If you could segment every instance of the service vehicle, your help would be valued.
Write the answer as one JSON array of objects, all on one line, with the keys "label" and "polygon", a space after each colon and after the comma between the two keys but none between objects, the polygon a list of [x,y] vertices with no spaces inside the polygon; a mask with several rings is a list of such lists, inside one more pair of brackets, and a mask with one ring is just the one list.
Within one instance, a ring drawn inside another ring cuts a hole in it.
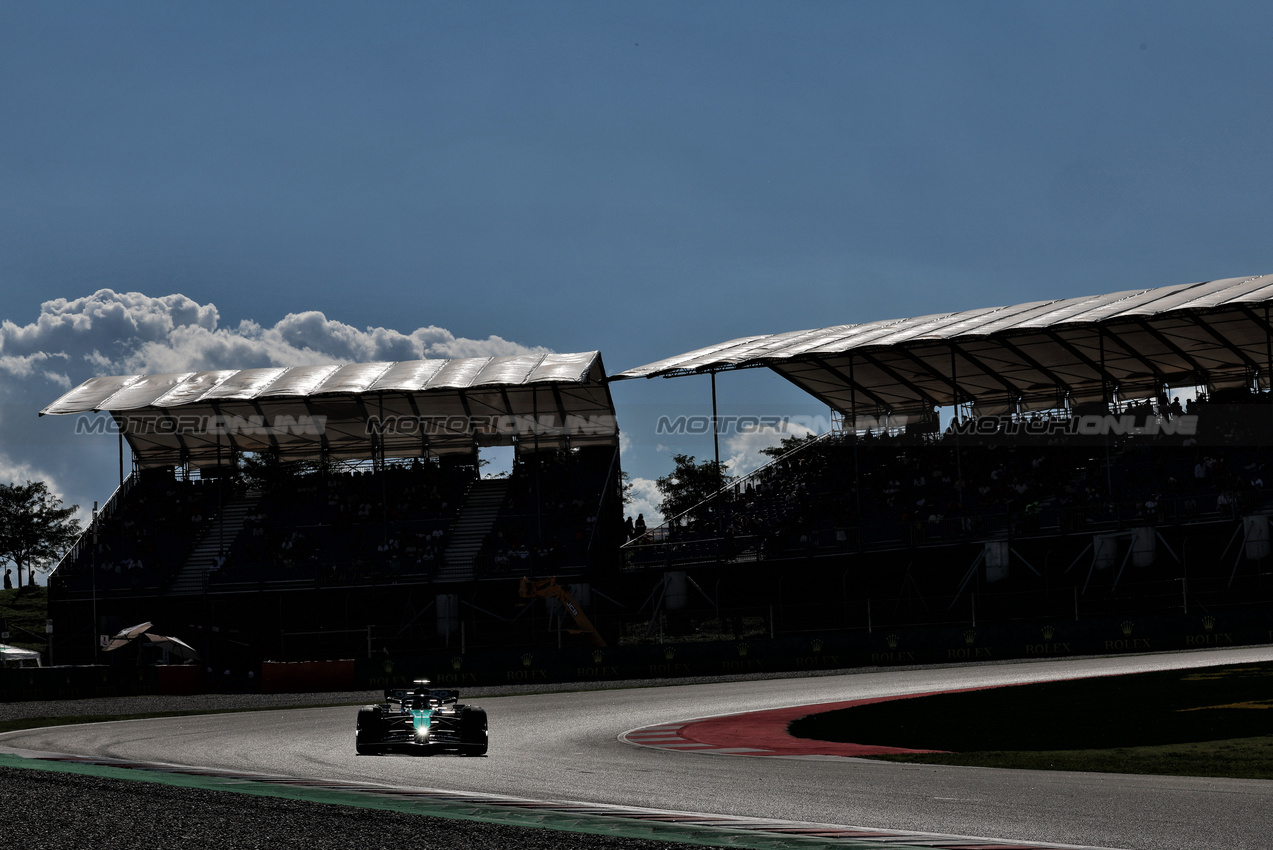
[{"label": "service vehicle", "polygon": [[386,688],[384,703],[365,706],[358,711],[356,731],[356,752],[366,755],[388,753],[430,754],[441,751],[453,751],[465,756],[484,756],[488,749],[488,724],[486,712],[478,706],[459,704],[459,691],[451,689],[430,689],[428,679],[417,679],[414,690]]}]

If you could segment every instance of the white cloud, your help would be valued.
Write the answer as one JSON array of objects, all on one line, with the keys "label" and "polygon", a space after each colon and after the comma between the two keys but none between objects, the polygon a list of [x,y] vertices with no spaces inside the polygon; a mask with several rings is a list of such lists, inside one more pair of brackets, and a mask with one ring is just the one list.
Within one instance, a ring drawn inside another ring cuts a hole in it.
[{"label": "white cloud", "polygon": [[745,475],[771,461],[771,457],[760,453],[762,449],[779,445],[784,438],[795,437],[804,437],[816,433],[813,429],[790,421],[783,430],[764,425],[733,434],[725,440],[725,447],[729,455],[726,462],[729,474],[738,477]]},{"label": "white cloud", "polygon": [[631,485],[631,500],[625,507],[625,514],[635,519],[639,514],[643,516],[648,527],[652,528],[662,523],[663,518],[657,507],[662,500],[662,496],[657,489],[655,480],[650,479],[634,478],[629,481]]},{"label": "white cloud", "polygon": [[7,320],[0,324],[0,369],[16,377],[29,377],[40,370],[48,377],[57,376],[76,383],[93,374],[122,374],[391,360],[493,356],[539,351],[495,336],[479,339],[459,338],[442,327],[426,326],[406,333],[382,327],[355,328],[314,311],[288,314],[270,328],[249,320],[228,328],[219,327],[219,313],[214,304],[200,305],[182,294],[157,297],[102,289],[90,296],[71,300],[60,298],[45,302],[37,321],[21,326]]},{"label": "white cloud", "polygon": [[0,481],[43,480],[68,503],[88,504],[108,497],[117,477],[116,440],[75,437],[68,417],[37,419],[36,413],[71,387],[93,376],[393,360],[495,356],[543,351],[495,336],[467,339],[432,325],[405,331],[380,327],[357,328],[314,311],[288,314],[271,326],[245,320],[232,327],[221,327],[218,308],[179,294],[156,297],[135,292],[121,293],[106,289],[76,299],[58,298],[43,303],[38,318],[24,325],[8,319],[0,322]]}]

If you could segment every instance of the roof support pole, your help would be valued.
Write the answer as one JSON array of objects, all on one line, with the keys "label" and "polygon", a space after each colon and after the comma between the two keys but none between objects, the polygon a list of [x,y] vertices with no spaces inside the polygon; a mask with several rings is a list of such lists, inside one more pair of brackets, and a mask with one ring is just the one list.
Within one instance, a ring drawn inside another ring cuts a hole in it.
[{"label": "roof support pole", "polygon": [[854,362],[852,350],[849,354],[850,409],[853,446],[854,476],[854,487],[856,503],[856,515],[859,546],[862,540],[861,532],[862,526],[861,492],[858,430],[856,412],[856,400],[857,390],[854,378]]},{"label": "roof support pole", "polygon": [[553,384],[551,388],[558,418],[558,422],[562,424],[561,430],[562,436],[561,445],[565,451],[569,451],[572,445],[569,431],[565,426],[568,420],[568,415],[566,406],[563,400],[559,385]]},{"label": "roof support pole", "polygon": [[[1097,330],[1100,360],[1100,369],[1102,376],[1102,400],[1108,413],[1111,405],[1113,387],[1108,385],[1106,379],[1108,375],[1105,365],[1104,335],[1099,324]],[[1107,428],[1103,437],[1105,452],[1107,479],[1107,492],[1112,503],[1114,496],[1112,481],[1112,469],[1110,447],[1110,436]]]},{"label": "roof support pole", "polygon": [[535,558],[537,563],[542,547],[542,504],[540,470],[543,461],[539,453],[538,391],[536,387],[532,386],[532,414],[534,422],[534,434],[533,441],[534,447],[536,515],[536,543]]},{"label": "roof support pole", "polygon": [[[1264,320],[1266,343],[1266,353],[1268,365],[1268,371],[1267,375],[1269,386],[1269,392],[1273,396],[1273,332],[1270,331],[1269,317],[1270,309],[1268,302],[1265,305],[1265,322]],[[1271,412],[1273,412],[1273,405],[1270,405]],[[1257,380],[1257,392],[1259,388]]]},{"label": "roof support pole", "polygon": [[414,394],[408,393],[404,393],[405,397],[411,409],[420,433],[421,443],[421,456],[424,461],[428,461],[430,456],[428,436],[428,431],[425,418],[422,414]]},{"label": "roof support pole", "polygon": [[[712,414],[715,470],[717,477],[716,486],[718,490],[725,486],[725,478],[721,466],[719,448],[719,419],[717,407],[716,386],[716,370],[710,371],[712,398]],[[718,506],[716,510],[717,536],[723,538],[724,531],[722,525],[723,521],[722,512]]]},{"label": "roof support pole", "polygon": [[[384,431],[382,430],[379,436],[379,464],[378,475],[381,485],[382,507],[383,539],[386,554],[389,554],[388,546],[389,536],[387,510],[387,472],[385,460],[385,448]],[[384,423],[383,391],[377,393],[379,416],[381,423]]]},{"label": "roof support pole", "polygon": [[254,399],[251,402],[252,408],[260,417],[261,422],[267,435],[272,450],[281,462],[283,459],[283,453],[275,432],[272,426],[273,423],[269,421],[262,406],[258,400]]},{"label": "roof support pole", "polygon": [[186,467],[186,475],[189,476],[189,467],[191,456],[190,445],[183,436],[177,424],[176,420],[166,408],[155,408],[159,411],[160,415],[173,423],[172,435],[179,447],[179,455],[182,459],[183,463]]},{"label": "roof support pole", "polygon": [[[960,417],[960,398],[957,368],[956,351],[955,346],[951,344],[950,351],[952,384],[954,388],[954,399],[955,403],[952,424],[957,424]],[[955,452],[957,471],[957,488],[962,495],[962,469],[961,446],[959,436],[960,428],[953,428],[955,445]]]},{"label": "roof support pole", "polygon": [[[326,467],[330,460],[330,445],[325,427],[318,428],[320,463],[320,474],[324,479],[326,476]],[[312,424],[317,415],[314,407],[309,397],[305,397],[303,403]]]},{"label": "roof support pole", "polygon": [[1105,360],[1105,339],[1104,334],[1100,325],[1096,328],[1098,340],[1099,361],[1102,378],[1102,401],[1108,408],[1114,400],[1113,396],[1114,392],[1113,379],[1107,372]]},{"label": "roof support pole", "polygon": [[477,442],[477,427],[468,397],[465,391],[461,389],[457,392],[458,398],[464,411],[464,416],[467,423],[467,434],[471,443],[473,461],[476,478],[481,479],[480,462],[480,454]]},{"label": "roof support pole", "polygon": [[723,485],[723,476],[721,476],[720,464],[719,441],[719,421],[717,405],[716,384],[716,370],[709,372],[711,381],[712,413],[712,417],[714,448],[714,455],[715,467],[718,477],[718,487]]}]

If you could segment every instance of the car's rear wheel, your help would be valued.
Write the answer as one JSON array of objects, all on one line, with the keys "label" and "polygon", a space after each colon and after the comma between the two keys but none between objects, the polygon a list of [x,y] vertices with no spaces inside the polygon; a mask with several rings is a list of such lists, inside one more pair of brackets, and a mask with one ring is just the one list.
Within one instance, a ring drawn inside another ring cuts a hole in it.
[{"label": "car's rear wheel", "polygon": [[486,755],[488,748],[488,724],[486,712],[482,709],[474,707],[466,707],[462,714],[460,722],[461,737],[460,754],[466,756],[481,756]]}]

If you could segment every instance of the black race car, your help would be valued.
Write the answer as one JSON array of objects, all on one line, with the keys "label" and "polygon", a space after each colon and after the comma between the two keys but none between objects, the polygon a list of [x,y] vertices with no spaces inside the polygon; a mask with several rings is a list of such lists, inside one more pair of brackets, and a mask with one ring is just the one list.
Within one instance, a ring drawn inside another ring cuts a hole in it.
[{"label": "black race car", "polygon": [[488,748],[488,726],[486,712],[478,706],[458,704],[459,692],[455,690],[428,689],[428,680],[415,680],[416,689],[386,689],[384,703],[365,706],[358,712],[356,731],[356,749],[359,754],[402,753],[428,754],[438,751],[455,751],[462,755],[475,756],[486,755]]}]

